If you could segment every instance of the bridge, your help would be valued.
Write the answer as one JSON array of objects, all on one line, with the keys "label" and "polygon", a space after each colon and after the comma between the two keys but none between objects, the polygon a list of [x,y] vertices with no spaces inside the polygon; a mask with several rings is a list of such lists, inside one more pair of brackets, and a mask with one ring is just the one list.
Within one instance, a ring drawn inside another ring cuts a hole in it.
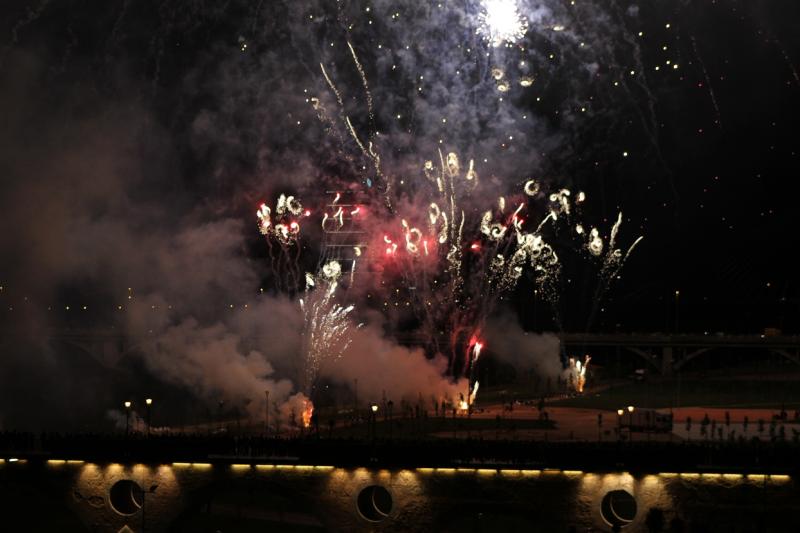
[{"label": "bridge", "polygon": [[[634,356],[646,362],[649,368],[665,376],[681,371],[688,363],[714,350],[759,350],[777,355],[800,366],[800,336],[742,335],[653,334],[597,333],[565,333],[559,336],[567,353],[583,353],[594,348],[613,348]],[[69,346],[85,352],[104,366],[113,367],[125,356],[155,340],[154,336],[146,335],[134,336],[128,335],[121,329],[90,329],[53,329],[46,332],[47,339],[52,346]],[[402,334],[397,341],[406,345],[424,344],[424,339],[417,335]],[[10,339],[7,331],[0,334],[0,352]],[[255,345],[258,337],[243,340]]]},{"label": "bridge", "polygon": [[643,334],[592,334],[566,333],[561,336],[562,344],[568,349],[582,350],[593,347],[607,347],[618,348],[633,354],[644,360],[657,371],[666,376],[679,371],[690,362],[713,350],[756,349],[776,354],[800,366],[800,337],[794,336],[741,335]]}]

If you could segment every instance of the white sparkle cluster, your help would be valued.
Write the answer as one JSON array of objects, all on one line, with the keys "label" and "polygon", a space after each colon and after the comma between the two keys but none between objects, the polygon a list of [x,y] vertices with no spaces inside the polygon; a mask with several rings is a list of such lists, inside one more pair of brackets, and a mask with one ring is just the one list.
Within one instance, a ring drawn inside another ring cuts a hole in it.
[{"label": "white sparkle cluster", "polygon": [[482,11],[479,16],[480,22],[478,32],[486,38],[495,48],[505,44],[510,45],[524,36],[528,28],[527,19],[519,13],[516,0],[482,0]]}]

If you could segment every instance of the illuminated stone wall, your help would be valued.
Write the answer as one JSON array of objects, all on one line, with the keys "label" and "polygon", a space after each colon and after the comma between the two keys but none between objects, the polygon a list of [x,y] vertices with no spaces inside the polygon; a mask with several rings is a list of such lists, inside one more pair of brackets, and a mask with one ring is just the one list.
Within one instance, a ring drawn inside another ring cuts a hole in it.
[{"label": "illuminated stone wall", "polygon": [[[666,524],[676,515],[691,525],[703,524],[704,531],[800,530],[800,493],[789,476],[750,476],[690,473],[635,476],[627,473],[597,474],[563,471],[426,468],[397,471],[261,464],[222,465],[175,463],[168,465],[100,465],[75,461],[14,461],[0,463],[0,498],[6,505],[5,516],[29,517],[32,526],[64,530],[127,532],[176,530],[181,531],[293,530],[392,531],[489,531],[500,530],[569,531],[569,527],[610,530],[608,515],[620,514],[627,531],[648,531],[645,522],[649,509],[661,508]],[[609,500],[609,493],[631,495],[636,502]],[[145,492],[130,493],[130,480]],[[361,491],[374,486],[384,487],[375,493]],[[49,512],[36,514],[37,507],[46,508]],[[121,481],[116,494],[112,488]]]}]

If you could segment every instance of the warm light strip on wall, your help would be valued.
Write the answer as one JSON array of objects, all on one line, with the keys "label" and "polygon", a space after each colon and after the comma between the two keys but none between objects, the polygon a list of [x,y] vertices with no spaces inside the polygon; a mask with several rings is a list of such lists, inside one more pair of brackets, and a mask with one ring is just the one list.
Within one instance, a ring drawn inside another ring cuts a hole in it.
[{"label": "warm light strip on wall", "polygon": [[[464,473],[471,473],[486,476],[497,474],[508,476],[531,476],[543,474],[551,475],[558,474],[568,476],[574,476],[587,475],[584,471],[579,470],[543,469],[499,469],[460,467],[456,468],[448,467],[420,467],[415,469],[416,473],[425,474],[438,473],[443,474]],[[663,478],[706,479],[711,480],[715,479],[738,480],[744,479],[760,482],[767,480],[779,483],[785,483],[791,481],[792,477],[787,474],[762,474],[754,473],[748,474],[712,472],[661,472],[657,475]],[[261,470],[270,470],[274,469],[306,471],[310,470],[321,471],[332,471],[336,467],[328,465],[258,464],[248,464],[236,463],[229,466],[234,470],[243,470],[254,468]],[[186,468],[209,469],[214,465],[207,463],[172,462],[171,466],[177,468]],[[76,465],[85,464],[83,460],[47,459],[47,465],[55,467],[70,464]],[[12,457],[8,458],[0,458],[0,464],[13,463],[26,464],[28,460]]]},{"label": "warm light strip on wall", "polygon": [[665,478],[679,477],[689,479],[695,479],[699,478],[708,479],[724,479],[735,480],[745,478],[754,481],[763,481],[767,479],[773,480],[777,482],[786,482],[791,480],[791,476],[787,474],[747,474],[735,473],[703,472],[702,473],[690,472],[676,473],[672,472],[661,472],[657,476]]},{"label": "warm light strip on wall", "polygon": [[72,460],[54,459],[50,459],[47,461],[48,465],[55,466],[70,464],[77,465],[82,464],[86,461],[80,460]]},{"label": "warm light strip on wall", "polygon": [[[473,473],[483,475],[491,475],[499,473],[505,475],[539,475],[543,471],[536,469],[490,469],[484,468],[480,469],[459,467],[461,468],[440,467],[436,468],[426,467],[419,467],[414,470],[420,474],[441,473],[445,474],[460,473]],[[556,474],[579,475],[584,473],[581,471],[563,471],[554,469],[544,471],[551,474]]]}]

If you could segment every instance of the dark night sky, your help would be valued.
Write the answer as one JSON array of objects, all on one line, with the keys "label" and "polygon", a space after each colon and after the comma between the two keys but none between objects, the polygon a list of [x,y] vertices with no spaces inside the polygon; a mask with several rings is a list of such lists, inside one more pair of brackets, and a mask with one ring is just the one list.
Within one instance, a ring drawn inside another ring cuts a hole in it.
[{"label": "dark night sky", "polygon": [[[797,37],[792,29],[800,10],[793,2],[660,2],[641,6],[635,22],[627,21],[627,30],[638,39],[644,75],[619,87],[622,96],[610,95],[604,84],[615,77],[598,75],[597,82],[570,88],[556,78],[573,74],[568,65],[554,72],[552,84],[517,104],[567,136],[540,164],[548,173],[588,190],[602,218],[611,219],[619,205],[647,239],[627,269],[600,327],[659,330],[674,327],[674,290],[680,290],[680,327],[696,331],[756,331],[767,325],[796,331],[800,317],[800,304],[790,259],[796,242],[789,229],[797,222],[794,206],[798,161],[793,119],[798,116]],[[309,86],[319,82],[317,72],[302,73],[313,60],[290,55],[337,32],[311,27],[304,43],[285,46],[295,28],[269,13],[229,1],[216,8],[195,4],[125,8],[114,3],[18,3],[4,7],[4,115],[18,119],[7,123],[5,134],[24,144],[38,144],[50,134],[70,136],[75,128],[95,128],[93,121],[126,108],[156,123],[168,151],[144,143],[130,148],[139,152],[144,173],[151,164],[159,178],[146,179],[140,196],[169,195],[169,201],[190,206],[199,201],[244,216],[242,195],[255,197],[272,188],[256,175],[268,158],[271,170],[292,163],[287,145],[300,140],[278,135],[242,141],[257,126],[252,115],[269,116],[251,105],[281,106],[280,96],[236,94],[226,103],[233,82],[274,84],[274,77],[287,73]],[[199,141],[195,126],[208,110],[225,116],[227,128],[241,127],[239,140],[209,136]],[[3,271],[4,309],[35,289],[17,283],[13,262],[25,260],[8,253]],[[576,124],[567,124],[557,112],[578,101],[608,106]],[[382,40],[381,32],[356,27],[351,38],[371,64],[369,45]],[[84,284],[58,283],[58,290],[69,299],[93,300],[94,295],[72,294]],[[329,14],[323,25],[338,26],[329,11],[309,4],[305,11]],[[601,72],[619,70],[624,81],[625,63],[601,65]],[[247,59],[230,56],[244,41],[249,44]],[[236,69],[249,71],[232,81],[216,78]],[[615,17],[637,2],[620,2],[610,13]],[[279,54],[283,73],[268,70]],[[24,166],[8,180],[26,180]],[[305,108],[294,112],[304,120],[313,119]],[[681,66],[676,72],[663,63],[666,58]],[[29,218],[40,217],[31,198]],[[19,220],[5,219],[3,226],[12,228]],[[576,93],[575,101],[567,101],[564,93]],[[59,195],[57,182],[47,195]],[[572,308],[584,305],[579,294]]]},{"label": "dark night sky", "polygon": [[[601,85],[626,74],[624,62],[602,65],[596,81],[573,87],[555,78],[573,73],[566,65],[543,90],[516,101],[519,108],[536,116],[552,131],[567,132],[539,164],[546,171],[588,191],[600,216],[611,220],[618,205],[647,238],[612,294],[611,314],[600,321],[605,328],[668,329],[674,325],[674,290],[680,290],[680,322],[683,329],[755,331],[769,325],[796,331],[800,317],[800,303],[792,266],[798,162],[794,120],[798,115],[797,36],[793,29],[800,10],[793,2],[719,2],[658,3],[640,6],[637,18],[625,27],[637,39],[644,75],[619,87],[621,98]],[[225,103],[234,82],[263,84],[274,84],[274,77],[288,74],[310,87],[319,82],[316,72],[302,73],[313,60],[290,55],[336,34],[335,16],[321,7],[306,5],[306,12],[328,13],[325,22],[304,29],[306,42],[286,47],[286,40],[299,40],[298,28],[281,20],[282,5],[270,13],[230,1],[217,9],[191,2],[185,6],[124,8],[113,3],[19,3],[5,7],[3,56],[4,114],[17,120],[6,121],[6,151],[15,150],[14,143],[37,144],[50,135],[68,136],[125,107],[155,123],[162,138],[157,149],[131,133],[146,174],[152,164],[157,178],[145,178],[138,195],[149,198],[163,194],[186,209],[200,201],[244,217],[245,199],[261,195],[296,156],[286,146],[301,141],[292,135],[261,137],[258,149],[241,139],[254,133],[255,115],[266,118],[270,112],[254,110],[252,105],[281,106],[281,96],[235,94]],[[240,139],[197,135],[197,123],[209,112],[226,115],[227,128],[241,127]],[[35,289],[16,282],[15,253],[4,254],[4,308]],[[381,31],[358,27],[350,34],[370,71],[370,46],[382,39]],[[600,109],[575,124],[563,119],[558,110],[587,103]],[[85,284],[58,283],[57,292],[89,301],[94,297],[69,294]],[[243,42],[249,43],[246,61],[230,55]],[[25,160],[10,178],[10,186],[25,178]],[[280,56],[283,72],[270,72],[267,67]],[[39,219],[34,201],[22,215]],[[638,4],[621,1],[612,16]],[[301,120],[313,119],[306,108],[294,111]],[[7,217],[3,227],[12,227],[20,221]],[[677,71],[664,64],[666,58],[681,66]],[[247,70],[235,78],[227,70]],[[45,193],[57,197],[58,184]],[[54,306],[59,296],[47,296]]]},{"label": "dark night sky", "polygon": [[[317,65],[326,62],[346,94],[362,94],[344,44],[349,37],[363,63],[376,104],[374,124],[391,146],[384,162],[391,174],[413,176],[443,137],[466,156],[493,160],[477,169],[510,190],[534,174],[550,186],[585,190],[591,201],[586,215],[607,229],[621,208],[625,214],[622,242],[627,246],[640,232],[646,238],[628,262],[592,330],[673,331],[706,332],[759,332],[770,326],[794,333],[800,329],[800,293],[793,258],[796,252],[798,152],[796,127],[800,103],[800,4],[790,0],[752,0],[621,2],[520,1],[533,24],[517,48],[489,50],[474,30],[477,1],[446,2],[428,12],[415,1],[385,2],[315,2],[160,2],[30,0],[3,3],[0,25],[0,167],[4,186],[0,201],[0,317],[13,327],[87,326],[125,323],[136,328],[158,328],[135,314],[122,319],[115,313],[132,293],[150,306],[189,309],[199,324],[214,323],[228,307],[250,301],[259,288],[272,282],[252,213],[260,201],[285,190],[313,200],[334,173],[353,179],[358,160],[339,148],[306,100],[315,95],[333,102]],[[582,266],[566,266],[564,296],[567,329],[583,329],[591,303],[593,273]],[[528,91],[514,89],[501,99],[488,72],[495,63],[508,64],[509,77],[525,74],[519,60],[533,65],[536,82]],[[529,297],[514,296],[525,328],[547,328],[540,314],[534,325]],[[363,104],[348,96],[345,103],[358,128],[368,123]],[[312,231],[304,242],[312,266],[318,250]],[[567,27],[562,33],[544,29],[554,21]]]}]

